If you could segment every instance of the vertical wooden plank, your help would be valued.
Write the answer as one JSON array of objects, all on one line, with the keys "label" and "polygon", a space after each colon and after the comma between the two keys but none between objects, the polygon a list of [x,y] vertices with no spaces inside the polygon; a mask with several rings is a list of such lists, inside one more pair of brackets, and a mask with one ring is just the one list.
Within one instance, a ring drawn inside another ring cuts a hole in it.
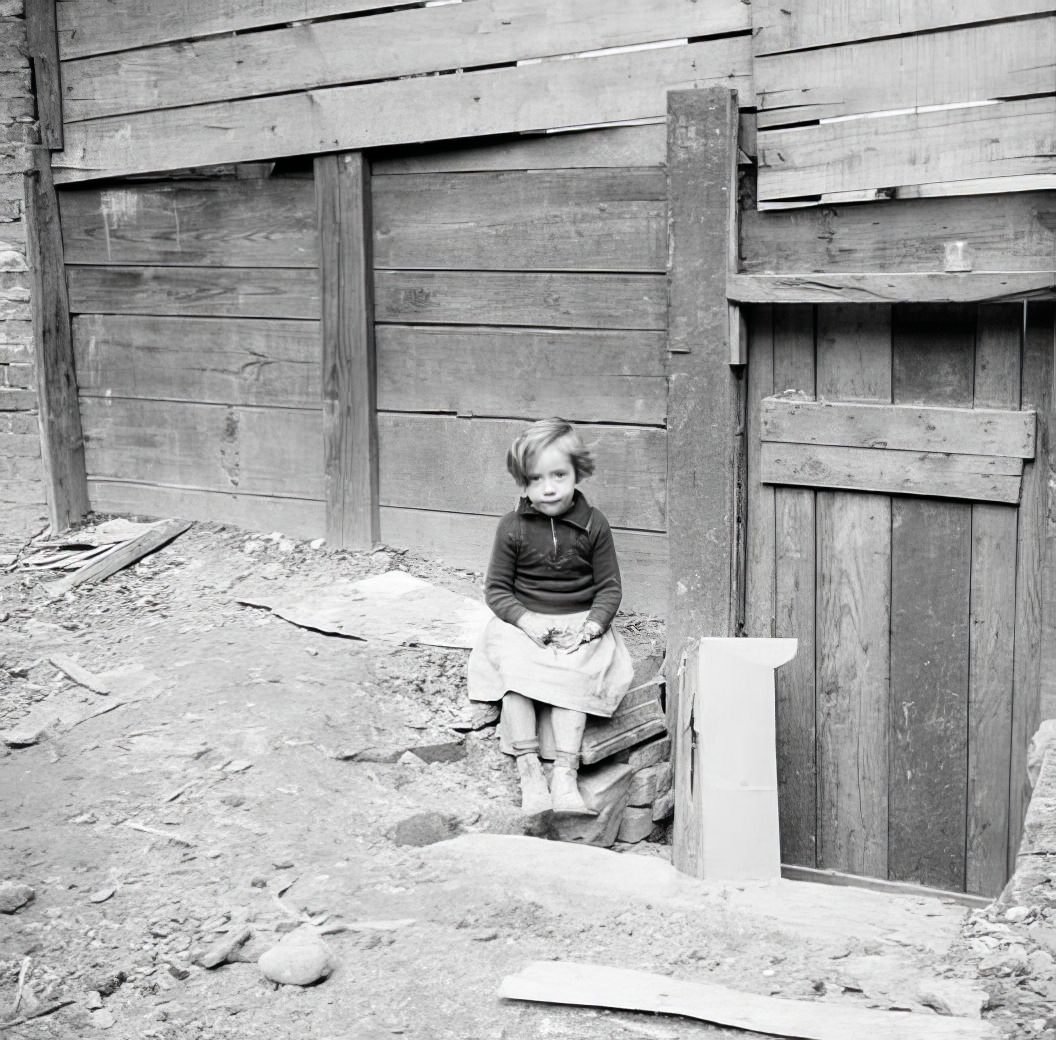
[{"label": "vertical wooden plank", "polygon": [[745,634],[751,637],[772,637],[776,635],[775,618],[776,545],[775,540],[775,488],[760,481],[761,443],[759,425],[760,401],[773,393],[774,347],[773,308],[768,304],[748,309],[749,342],[747,431],[748,449],[747,553]]},{"label": "vertical wooden plank", "polygon": [[1046,302],[1028,303],[1024,338],[1022,372],[1022,407],[1037,410],[1038,420],[1035,460],[1025,466],[1019,515],[1018,534],[1010,795],[1008,869],[1011,874],[1022,833],[1022,824],[1031,793],[1026,774],[1026,755],[1028,744],[1039,723],[1044,596],[1046,584],[1044,542],[1049,462],[1052,435],[1054,326],[1056,305]]},{"label": "vertical wooden plank", "polygon": [[[891,733],[888,877],[911,882],[962,891],[965,883],[969,669],[969,605],[972,514],[969,503],[898,496],[892,502]],[[971,406],[973,397],[976,310],[972,305],[901,305],[894,308],[893,351],[893,399],[896,403]]]},{"label": "vertical wooden plank", "polygon": [[[819,492],[816,497],[817,609],[816,632],[818,836],[817,866],[885,878],[887,873],[888,721],[890,600],[890,500],[883,496],[848,492]],[[818,399],[853,401],[891,401],[891,343],[890,308],[881,305],[819,307],[816,349],[816,386]]]},{"label": "vertical wooden plank", "polygon": [[[996,897],[1007,880],[1015,602],[1017,509],[978,502],[972,506],[966,872],[966,891]],[[1023,303],[979,306],[974,377],[974,406],[986,408],[1019,408],[1020,398]]]},{"label": "vertical wooden plank", "polygon": [[26,0],[25,11],[28,55],[32,64],[41,144],[48,150],[61,150],[63,146],[62,101],[56,18],[55,0]]},{"label": "vertical wooden plank", "polygon": [[[817,791],[815,649],[816,578],[815,491],[784,486],[775,492],[776,532],[776,636],[799,638],[798,655],[776,672],[778,775],[782,862],[812,867],[817,865]],[[774,308],[774,392],[792,389],[815,396],[815,314],[812,306],[787,305]]]},{"label": "vertical wooden plank", "polygon": [[27,251],[31,277],[31,301],[42,459],[52,532],[61,532],[81,520],[89,508],[84,452],[58,207],[48,152],[41,147],[33,150],[35,168],[25,175]]},{"label": "vertical wooden plank", "polygon": [[371,548],[379,539],[378,449],[377,434],[370,179],[369,164],[361,152],[318,157],[314,162],[319,226],[322,315],[322,387],[327,540],[332,547]]},{"label": "vertical wooden plank", "polygon": [[669,728],[673,735],[672,758],[674,801],[672,844],[676,869],[698,878],[701,872],[703,802],[699,771],[698,751],[694,726],[694,714],[699,683],[699,642],[691,637],[683,645],[672,685],[677,689],[675,714]]}]

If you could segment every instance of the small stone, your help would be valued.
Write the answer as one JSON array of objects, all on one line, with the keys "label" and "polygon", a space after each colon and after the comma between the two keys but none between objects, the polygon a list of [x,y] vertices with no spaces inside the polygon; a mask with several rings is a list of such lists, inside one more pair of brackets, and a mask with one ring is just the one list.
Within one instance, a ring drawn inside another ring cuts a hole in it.
[{"label": "small stone", "polygon": [[918,987],[918,1001],[942,1015],[979,1019],[989,1000],[986,990],[960,979],[931,978],[922,980]]},{"label": "small stone", "polygon": [[116,892],[116,886],[107,886],[93,892],[88,896],[91,903],[101,903],[106,901],[113,897]]},{"label": "small stone", "polygon": [[1039,949],[1035,951],[1028,956],[1028,962],[1031,974],[1040,977],[1049,977],[1053,972],[1054,966],[1056,966],[1056,958],[1046,950]]},{"label": "small stone", "polygon": [[25,884],[13,882],[0,883],[0,913],[11,914],[27,904],[35,898],[35,892],[33,888]]},{"label": "small stone", "polygon": [[1033,912],[1032,908],[1021,906],[1013,906],[1008,909],[1004,915],[1005,920],[1011,924],[1017,924],[1022,923],[1032,916]]},{"label": "small stone", "polygon": [[326,540],[323,538],[319,538],[312,540],[309,544],[311,549],[315,550],[319,550],[326,544]]},{"label": "small stone", "polygon": [[408,750],[399,757],[398,762],[401,766],[419,769],[423,768],[426,763],[416,755],[412,751]]},{"label": "small stone", "polygon": [[113,1014],[106,1009],[102,1009],[91,1013],[91,1022],[94,1027],[100,1029],[110,1029],[115,1025],[116,1020]]},{"label": "small stone", "polygon": [[343,749],[335,752],[333,757],[339,761],[343,761],[388,764],[396,763],[406,752],[406,747],[393,748],[375,747],[371,746],[363,748]]},{"label": "small stone", "polygon": [[102,971],[90,975],[85,978],[85,984],[91,991],[95,991],[104,997],[112,995],[127,979],[127,974],[123,970],[115,972]]},{"label": "small stone", "polygon": [[89,992],[86,1000],[85,1005],[89,1010],[97,1010],[103,1008],[103,1003],[102,998],[99,992],[94,990]]},{"label": "small stone", "polygon": [[335,966],[335,961],[330,947],[311,928],[300,928],[286,935],[276,946],[262,954],[258,961],[258,966],[265,977],[274,982],[287,985],[307,986],[329,976]]},{"label": "small stone", "polygon": [[272,865],[275,870],[283,870],[292,869],[295,865],[294,861],[287,859],[283,859],[274,861]]},{"label": "small stone", "polygon": [[257,877],[252,878],[250,883],[252,888],[262,889],[267,887],[268,879],[264,877],[257,876]]},{"label": "small stone", "polygon": [[454,837],[460,831],[457,818],[436,812],[423,812],[408,817],[398,823],[394,829],[392,837],[395,844],[403,846],[422,847]]},{"label": "small stone", "polygon": [[175,978],[182,981],[186,979],[190,974],[189,970],[181,965],[170,963],[168,966],[169,973]]}]

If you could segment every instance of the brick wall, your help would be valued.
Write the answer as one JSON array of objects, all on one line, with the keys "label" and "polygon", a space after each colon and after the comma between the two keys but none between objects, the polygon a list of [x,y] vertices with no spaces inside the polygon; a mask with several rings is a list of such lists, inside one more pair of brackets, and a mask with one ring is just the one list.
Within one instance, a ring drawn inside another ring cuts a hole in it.
[{"label": "brick wall", "polygon": [[36,141],[37,133],[29,63],[24,53],[26,42],[22,0],[0,0],[0,554],[6,551],[43,523],[46,513],[37,422],[29,280],[23,218],[23,172],[29,165],[27,145]]}]

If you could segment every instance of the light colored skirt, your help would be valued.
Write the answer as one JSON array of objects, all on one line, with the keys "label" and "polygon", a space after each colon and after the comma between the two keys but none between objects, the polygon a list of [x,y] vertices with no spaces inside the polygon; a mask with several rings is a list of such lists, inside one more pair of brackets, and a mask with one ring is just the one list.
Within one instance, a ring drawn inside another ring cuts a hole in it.
[{"label": "light colored skirt", "polygon": [[[610,627],[601,637],[577,648],[574,652],[564,653],[553,647],[539,647],[524,632],[496,617],[491,617],[472,651],[468,667],[468,689],[470,701],[499,702],[506,692],[515,692],[536,701],[604,717],[611,716],[630,687],[633,677],[633,664],[622,637]],[[576,630],[585,622],[589,612],[555,616],[552,620],[563,628]]]}]

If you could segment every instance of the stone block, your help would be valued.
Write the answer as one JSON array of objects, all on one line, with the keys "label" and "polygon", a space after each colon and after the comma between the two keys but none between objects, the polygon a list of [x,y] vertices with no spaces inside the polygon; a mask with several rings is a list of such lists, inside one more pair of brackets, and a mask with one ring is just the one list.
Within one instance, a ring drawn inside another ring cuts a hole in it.
[{"label": "stone block", "polygon": [[651,806],[657,796],[658,777],[661,765],[650,766],[636,772],[632,778],[629,797],[629,805],[634,807]]},{"label": "stone block", "polygon": [[652,818],[654,822],[660,822],[672,816],[674,808],[674,791],[670,789],[667,793],[657,799],[652,808]]},{"label": "stone block", "polygon": [[636,843],[643,840],[651,834],[654,826],[651,807],[633,807],[629,806],[624,812],[620,828],[617,837],[620,842]]}]

